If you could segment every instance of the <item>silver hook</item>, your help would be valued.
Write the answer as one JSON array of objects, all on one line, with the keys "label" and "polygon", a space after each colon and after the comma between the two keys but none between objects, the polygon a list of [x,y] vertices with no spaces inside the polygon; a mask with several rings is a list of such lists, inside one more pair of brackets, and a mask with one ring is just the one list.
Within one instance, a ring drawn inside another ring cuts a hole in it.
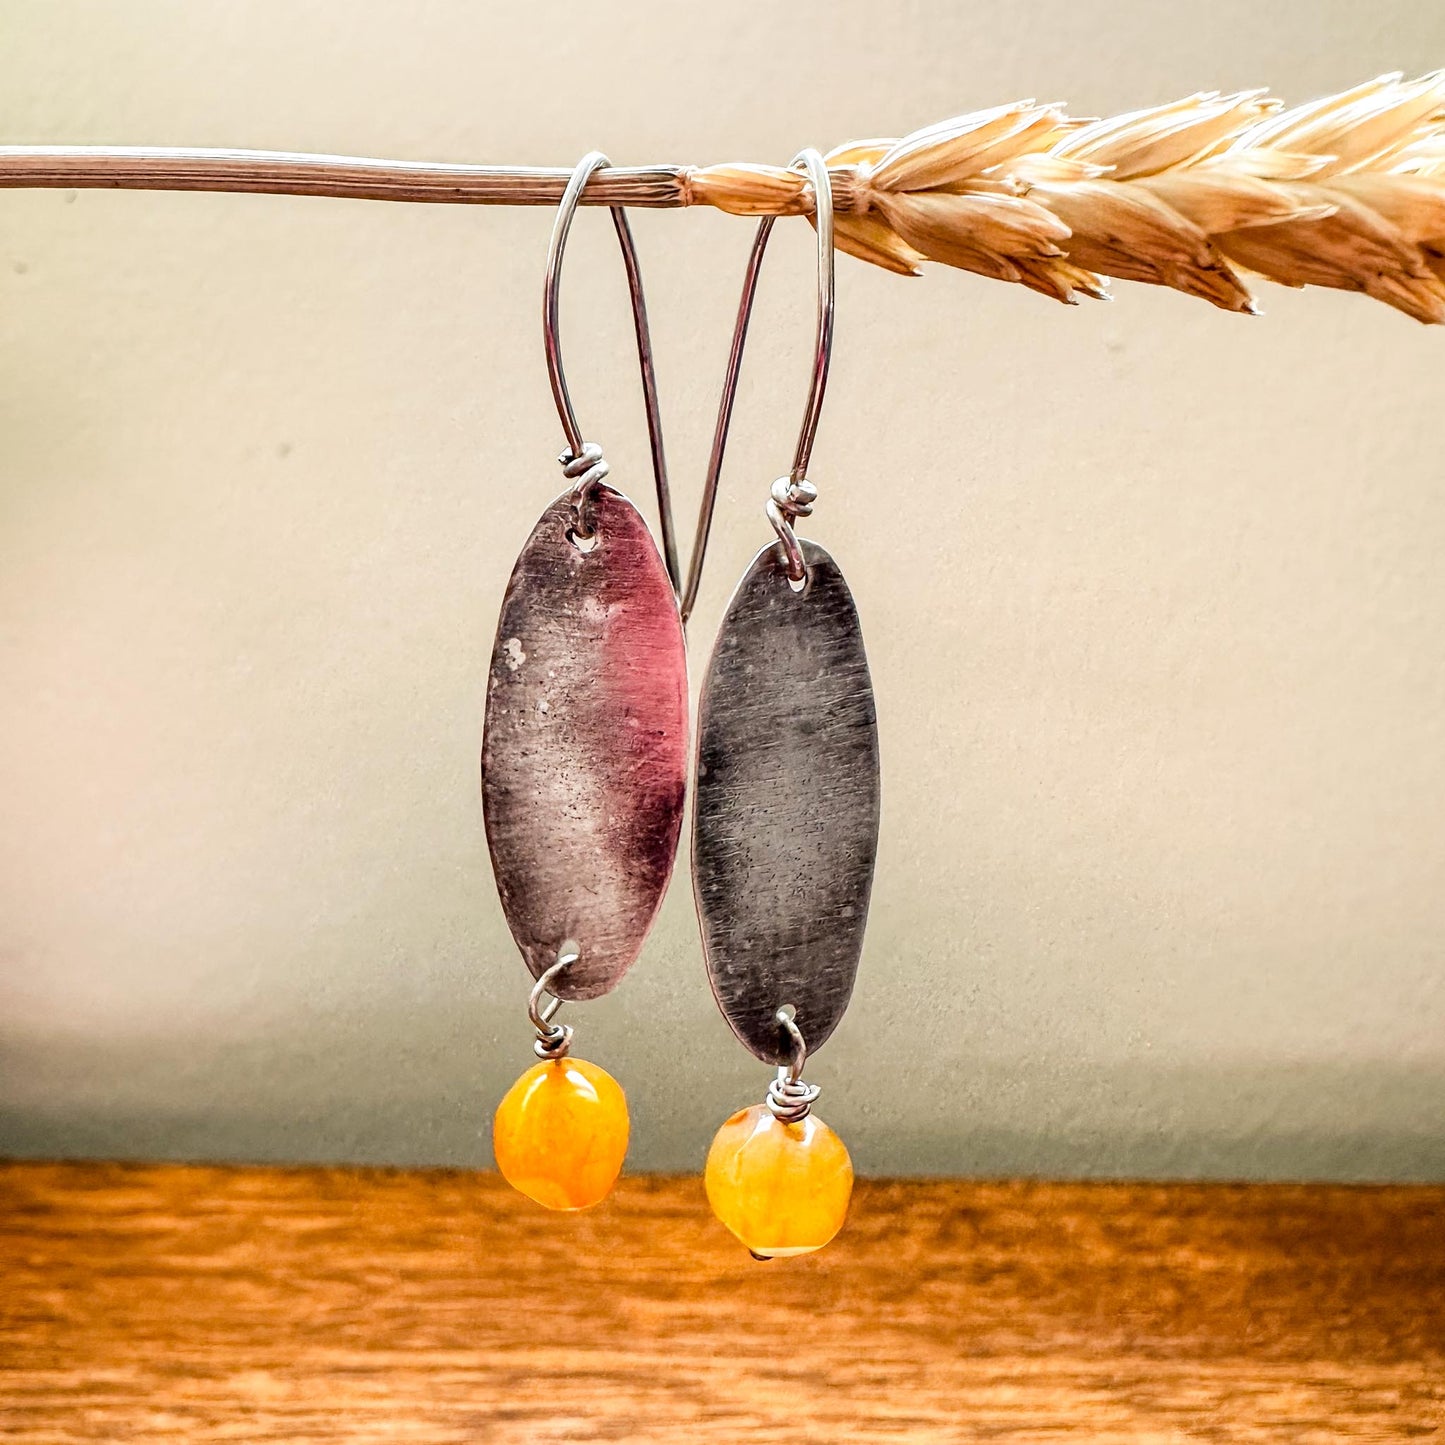
[{"label": "silver hook", "polygon": [[789,1036],[792,1047],[792,1058],[787,1070],[788,1081],[795,1083],[800,1079],[807,1057],[807,1047],[802,1033],[796,1022],[796,1011],[790,1003],[778,1009],[774,1017],[778,1023]]},{"label": "silver hook", "polygon": [[[550,985],[555,978],[579,959],[581,950],[576,942],[568,939],[559,947],[557,960],[538,977],[529,995],[527,1007],[528,1017],[538,1035],[533,1049],[542,1060],[555,1060],[565,1057],[570,1049],[573,1030],[569,1025],[556,1025],[552,1021],[564,1000],[550,995]],[[541,1004],[544,994],[549,995],[546,1004]]]},{"label": "silver hook", "polygon": [[[581,525],[578,536],[588,536],[583,509],[593,487],[608,474],[599,446],[584,442],[570,396],[562,364],[559,325],[560,276],[564,249],[581,195],[594,172],[611,164],[605,154],[595,151],[584,157],[574,170],[559,205],[551,235],[544,284],[543,326],[544,348],[550,383],[568,447],[560,459],[566,475],[576,482],[576,499]],[[626,271],[644,397],[664,559],[675,592],[679,589],[681,574],[661,427],[654,361],[639,262],[631,229],[623,207],[610,207]]]},{"label": "silver hook", "polygon": [[[814,220],[817,236],[817,278],[818,296],[814,359],[807,406],[790,473],[782,482],[785,499],[780,499],[776,483],[767,512],[788,554],[790,576],[801,582],[801,555],[790,524],[793,516],[807,515],[817,491],[805,479],[819,422],[831,359],[835,302],[834,212],[830,177],[822,155],[814,148],[805,148],[789,164],[807,170],[814,194]],[[775,219],[767,216],[760,222],[746,268],[714,434],[686,585],[681,595],[681,616],[686,623],[696,602],[716,504],[722,465],[760,270]]]}]

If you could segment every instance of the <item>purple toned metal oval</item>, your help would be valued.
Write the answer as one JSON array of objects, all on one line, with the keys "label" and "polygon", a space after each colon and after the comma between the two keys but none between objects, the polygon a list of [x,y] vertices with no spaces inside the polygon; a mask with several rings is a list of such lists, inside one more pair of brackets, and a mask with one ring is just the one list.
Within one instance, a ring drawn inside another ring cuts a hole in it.
[{"label": "purple toned metal oval", "polygon": [[546,509],[518,558],[504,598],[489,674],[482,754],[483,811],[494,873],[508,924],[534,978],[556,962],[560,945],[569,938],[580,944],[580,958],[556,980],[556,996],[571,1000],[598,997],[613,988],[640,952],[671,875],[679,838],[686,786],[688,707],[685,643],[675,596],[660,554],[640,513],[627,498],[607,486],[597,487],[587,509],[597,544],[585,552],[567,536],[575,518],[569,491]]},{"label": "purple toned metal oval", "polygon": [[795,592],[776,544],[760,551],[728,604],[705,679],[699,713],[692,856],[693,878],[709,977],[720,1008],[740,1040],[762,1061],[779,1065],[789,1060],[790,1046],[774,1015],[790,1003],[811,1055],[829,1036],[846,1011],[861,953],[877,848],[880,813],[879,751],[873,690],[854,601],[837,564],[818,543],[801,541],[808,581]]}]

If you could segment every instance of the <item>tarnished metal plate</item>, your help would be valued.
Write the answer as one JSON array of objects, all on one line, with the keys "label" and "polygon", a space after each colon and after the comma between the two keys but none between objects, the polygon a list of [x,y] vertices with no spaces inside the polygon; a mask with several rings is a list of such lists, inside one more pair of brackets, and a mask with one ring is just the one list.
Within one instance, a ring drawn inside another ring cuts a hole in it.
[{"label": "tarnished metal plate", "polygon": [[814,542],[801,542],[809,578],[801,593],[792,589],[777,545],[760,551],[727,607],[705,681],[699,718],[692,866],[708,971],[719,1006],[742,1042],[765,1063],[787,1063],[788,1047],[774,1016],[780,1005],[792,1004],[810,1054],[828,1038],[846,1010],[860,958],[876,854],[880,811],[879,756],[874,698],[857,613],[848,587],[831,555]]},{"label": "tarnished metal plate", "polygon": [[599,485],[588,508],[597,544],[585,552],[567,536],[575,519],[569,491],[544,512],[515,565],[503,604],[489,675],[482,755],[482,794],[487,837],[501,901],[510,929],[534,977],[556,962],[561,943],[576,939],[581,956],[557,981],[554,993],[565,999],[588,999],[609,992],[637,956],[660,903],[675,860],[685,797],[688,709],[685,645],[676,599],[657,548],[638,509],[617,491]]}]

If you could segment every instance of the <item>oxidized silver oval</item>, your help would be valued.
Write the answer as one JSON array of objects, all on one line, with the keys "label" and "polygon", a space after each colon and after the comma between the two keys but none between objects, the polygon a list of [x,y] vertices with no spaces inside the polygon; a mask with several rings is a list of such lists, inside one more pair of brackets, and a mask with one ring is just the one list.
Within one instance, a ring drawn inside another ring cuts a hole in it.
[{"label": "oxidized silver oval", "polygon": [[508,925],[535,979],[556,962],[561,944],[575,939],[581,955],[557,980],[552,992],[567,1000],[598,997],[614,987],[641,950],[672,871],[679,839],[686,786],[688,705],[685,646],[677,602],[661,557],[642,516],[630,501],[610,487],[598,486],[587,508],[597,542],[587,551],[569,537],[576,520],[570,491],[548,506],[521,552],[506,591],[489,673],[482,753],[483,811],[495,877]]},{"label": "oxidized silver oval", "polygon": [[792,1004],[810,1055],[828,1038],[847,1008],[861,952],[877,848],[880,810],[879,755],[874,697],[856,609],[849,588],[828,551],[810,541],[801,541],[808,581],[795,592],[777,545],[770,545],[757,555],[728,605],[705,680],[699,716],[692,866],[708,971],[717,1003],[740,1040],[762,1061],[781,1065],[789,1060],[788,1042],[774,1016],[781,1005]]}]

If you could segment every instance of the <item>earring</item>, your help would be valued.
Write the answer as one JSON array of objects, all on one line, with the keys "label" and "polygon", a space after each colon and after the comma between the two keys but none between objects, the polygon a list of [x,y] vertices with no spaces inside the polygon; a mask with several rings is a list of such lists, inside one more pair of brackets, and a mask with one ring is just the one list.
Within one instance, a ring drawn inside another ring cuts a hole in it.
[{"label": "earring", "polygon": [[594,152],[578,164],[564,193],[552,232],[544,290],[544,341],[550,381],[568,446],[559,458],[570,487],[542,513],[515,565],[505,594],[489,671],[481,762],[483,813],[493,870],[508,926],[535,981],[527,1004],[539,1062],[521,1075],[495,1111],[493,1143],[498,1168],[513,1186],[547,1208],[585,1209],[605,1198],[620,1171],[628,1144],[628,1114],[623,1090],[605,1070],[570,1055],[573,1030],[554,1021],[561,1002],[597,998],[615,987],[639,953],[670,878],[679,838],[686,785],[688,704],[685,649],[676,592],[677,565],[648,328],[635,247],[623,209],[611,210],[629,279],[666,563],[635,505],[603,481],[609,470],[598,445],[583,442],[561,367],[557,297],[563,249],[582,190],[607,157]]},{"label": "earring", "polygon": [[[828,168],[814,149],[796,156],[812,180],[818,248],[818,316],[811,392],[791,472],[773,484],[766,512],[778,539],[757,554],[727,605],[703,685],[698,726],[692,865],[708,975],[719,1007],[742,1044],[778,1071],[763,1103],[738,1111],[719,1129],[707,1157],[704,1181],[713,1212],[759,1259],[810,1253],[828,1243],[844,1223],[853,1180],[851,1160],[841,1139],[810,1110],[820,1090],[802,1078],[804,1061],[828,1039],[845,1012],[859,963],[877,848],[880,798],[878,740],[873,692],[855,605],[839,567],[822,546],[796,537],[793,522],[810,514],[817,491],[806,478],[831,356],[834,290],[832,204]],[[773,222],[760,225],[746,275],[683,609],[689,612],[696,593],[757,276]]]}]

